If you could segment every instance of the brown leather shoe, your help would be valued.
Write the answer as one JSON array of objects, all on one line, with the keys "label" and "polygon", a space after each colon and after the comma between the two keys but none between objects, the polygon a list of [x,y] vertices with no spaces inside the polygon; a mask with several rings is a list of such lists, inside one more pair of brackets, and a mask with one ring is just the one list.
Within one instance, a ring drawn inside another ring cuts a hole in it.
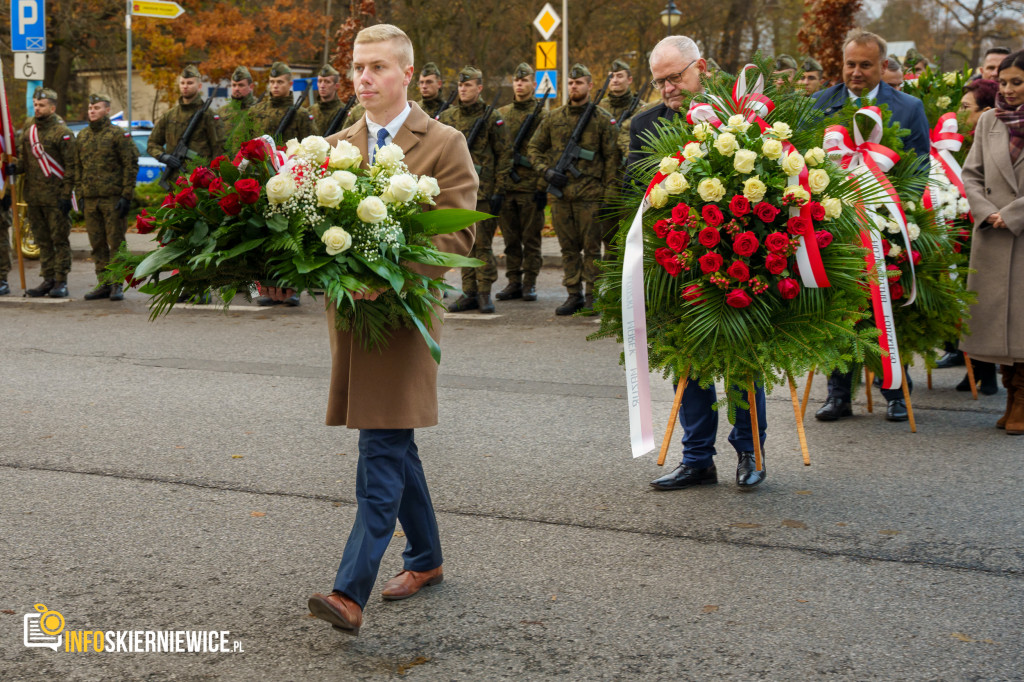
[{"label": "brown leather shoe", "polygon": [[357,635],[362,621],[362,610],[353,600],[338,592],[333,592],[327,596],[317,593],[311,596],[308,602],[308,608],[312,615],[331,624],[336,629],[352,635]]},{"label": "brown leather shoe", "polygon": [[443,581],[443,567],[440,566],[429,571],[423,572],[404,570],[386,583],[381,593],[383,600],[398,600],[405,599],[414,595],[423,587],[437,585]]}]

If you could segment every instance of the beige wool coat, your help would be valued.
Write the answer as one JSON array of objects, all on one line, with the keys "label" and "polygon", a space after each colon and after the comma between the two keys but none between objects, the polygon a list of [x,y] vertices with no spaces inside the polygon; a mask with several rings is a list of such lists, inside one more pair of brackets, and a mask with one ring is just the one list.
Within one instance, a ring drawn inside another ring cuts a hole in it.
[{"label": "beige wool coat", "polygon": [[[1007,126],[996,118],[994,109],[983,114],[977,124],[974,144],[963,167],[963,181],[975,224],[972,237],[970,266],[975,272],[968,276],[968,289],[977,292],[978,302],[971,307],[970,334],[961,340],[960,348],[973,358],[985,361],[1009,364],[1024,362],[1024,152],[1012,164],[1009,152],[1009,132]],[[1010,229],[997,229],[984,222],[992,213],[999,213]]]},{"label": "beige wool coat", "polygon": [[[365,350],[352,334],[335,329],[335,308],[328,305],[327,316],[332,356],[332,367],[326,421],[329,426],[344,425],[354,429],[403,429],[436,426],[438,418],[436,383],[438,367],[418,329],[396,328],[384,350]],[[478,180],[464,136],[453,128],[444,125],[427,116],[417,104],[411,102],[411,113],[393,140],[405,153],[405,162],[412,174],[433,176],[437,181],[441,192],[435,199],[437,208],[476,209]],[[474,241],[474,227],[469,227],[458,232],[436,236],[433,241],[438,250],[468,256]],[[363,117],[357,123],[326,139],[333,145],[340,140],[347,140],[361,151],[364,168],[368,166],[368,128]],[[431,334],[440,343],[443,310],[438,307]],[[436,277],[443,275],[446,268],[416,265],[417,271]]]}]

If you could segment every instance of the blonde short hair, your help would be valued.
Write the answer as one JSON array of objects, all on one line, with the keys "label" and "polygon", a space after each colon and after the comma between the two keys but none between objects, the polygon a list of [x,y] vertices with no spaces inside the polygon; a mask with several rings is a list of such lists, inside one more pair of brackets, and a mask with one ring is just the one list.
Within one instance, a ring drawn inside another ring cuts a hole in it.
[{"label": "blonde short hair", "polygon": [[379,24],[365,28],[358,32],[353,44],[361,44],[393,41],[396,48],[395,52],[400,65],[403,69],[414,64],[414,57],[413,46],[407,34],[396,26],[389,24]]}]

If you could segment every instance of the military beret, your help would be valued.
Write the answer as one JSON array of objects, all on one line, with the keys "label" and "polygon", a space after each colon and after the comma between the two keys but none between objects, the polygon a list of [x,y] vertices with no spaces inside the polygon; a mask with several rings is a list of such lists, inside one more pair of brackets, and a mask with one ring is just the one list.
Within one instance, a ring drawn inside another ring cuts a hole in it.
[{"label": "military beret", "polygon": [[49,88],[41,87],[35,89],[33,92],[33,99],[35,100],[48,99],[57,102],[58,96],[56,92]]},{"label": "military beret", "polygon": [[288,65],[280,61],[276,61],[271,66],[269,72],[270,77],[279,77],[285,75],[291,75],[292,71]]},{"label": "military beret", "polygon": [[105,93],[94,93],[89,96],[88,100],[90,104],[94,104],[100,102],[111,103],[111,99],[109,95]]},{"label": "military beret", "polygon": [[231,76],[231,81],[237,82],[244,80],[253,81],[252,75],[246,66],[237,66],[234,70]]},{"label": "military beret", "polygon": [[631,75],[631,69],[630,65],[626,62],[620,59],[616,59],[611,66],[611,72],[625,71]]},{"label": "military beret", "polygon": [[331,64],[326,64],[322,66],[318,73],[318,77],[327,77],[340,76],[340,74]]},{"label": "military beret", "polygon": [[802,71],[823,71],[823,68],[819,61],[818,61],[812,57],[807,57],[804,61],[802,67]]},{"label": "military beret", "polygon": [[196,65],[190,64],[183,68],[179,75],[180,78],[201,78],[201,75]]},{"label": "military beret", "polygon": [[572,66],[569,71],[569,78],[575,79],[587,77],[591,77],[591,73],[587,67],[578,63]]},{"label": "military beret", "polygon": [[421,69],[420,75],[426,77],[424,76],[436,75],[440,79],[442,76],[439,67],[433,62],[427,62]]},{"label": "military beret", "polygon": [[919,62],[925,60],[924,56],[914,48],[910,48],[906,53],[903,64],[907,68],[911,68]]},{"label": "military beret", "polygon": [[513,74],[513,78],[527,78],[531,76],[535,73],[533,68],[524,62],[519,64],[516,68]]},{"label": "military beret", "polygon": [[[891,68],[894,64],[898,68],[902,68],[903,65],[900,59],[894,54],[890,54],[887,58],[890,63]],[[896,70],[895,68],[890,70]]]},{"label": "military beret", "polygon": [[799,67],[796,61],[793,57],[783,54],[776,57],[775,62],[775,71],[789,70],[790,69],[795,71]]},{"label": "military beret", "polygon": [[475,79],[480,80],[482,83],[483,76],[482,72],[478,69],[472,66],[466,65],[459,73],[459,83]]}]

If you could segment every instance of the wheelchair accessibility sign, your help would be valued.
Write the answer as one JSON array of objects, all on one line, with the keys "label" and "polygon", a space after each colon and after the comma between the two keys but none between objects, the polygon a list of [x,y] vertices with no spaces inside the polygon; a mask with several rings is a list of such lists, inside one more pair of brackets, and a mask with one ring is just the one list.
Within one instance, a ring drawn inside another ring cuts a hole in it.
[{"label": "wheelchair accessibility sign", "polygon": [[40,81],[44,80],[45,56],[43,52],[14,52],[14,76],[18,79]]}]

